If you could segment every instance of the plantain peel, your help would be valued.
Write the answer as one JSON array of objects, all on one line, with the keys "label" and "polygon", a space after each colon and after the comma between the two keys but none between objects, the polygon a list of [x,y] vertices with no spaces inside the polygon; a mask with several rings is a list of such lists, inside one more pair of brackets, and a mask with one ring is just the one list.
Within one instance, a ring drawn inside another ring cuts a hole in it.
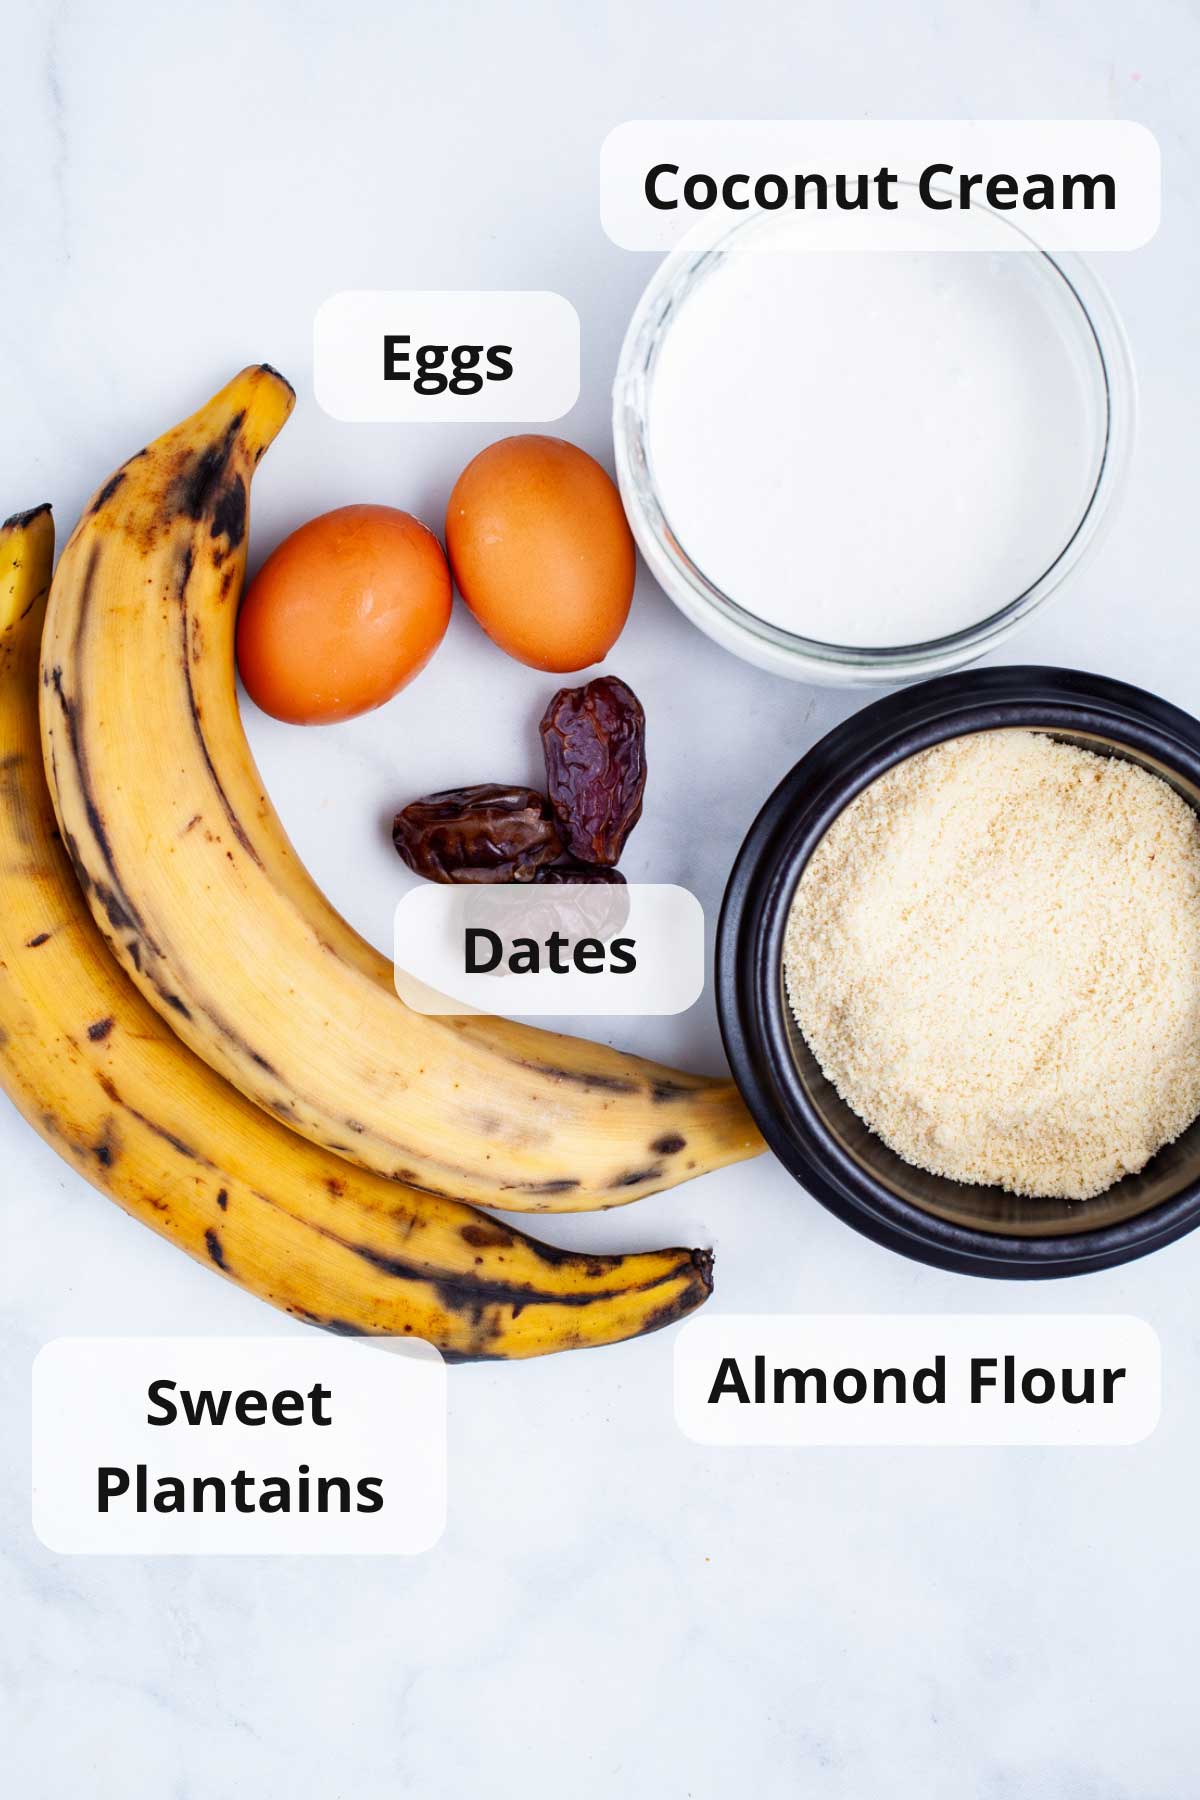
[{"label": "plantain peel", "polygon": [[50,593],[42,660],[44,749],[59,822],[93,912],[119,960],[148,1001],[195,1053],[258,1105],[316,1144],[391,1179],[512,1211],[583,1210],[618,1205],[759,1152],[763,1145],[733,1084],[680,1073],[598,1045],[499,1020],[431,1018],[408,1010],[396,996],[392,967],[338,915],[299,862],[264,791],[239,718],[234,670],[235,622],[245,563],[249,487],[257,462],[292,410],[292,389],[266,365],[244,370],[198,412],[132,458],[100,489],[66,547]]},{"label": "plantain peel", "polygon": [[[53,551],[51,512],[43,507],[0,526],[0,879],[0,1082],[21,1113],[69,1164],[132,1215],[211,1268],[293,1316],[340,1333],[424,1337],[451,1359],[516,1358],[619,1341],[670,1323],[703,1303],[711,1289],[711,1257],[704,1251],[673,1249],[628,1256],[584,1256],[547,1247],[469,1206],[364,1171],[288,1130],[241,1096],[187,1050],[116,965],[90,914],[58,835],[42,767],[38,717],[38,651]],[[133,939],[133,927],[106,919],[107,931]]]}]

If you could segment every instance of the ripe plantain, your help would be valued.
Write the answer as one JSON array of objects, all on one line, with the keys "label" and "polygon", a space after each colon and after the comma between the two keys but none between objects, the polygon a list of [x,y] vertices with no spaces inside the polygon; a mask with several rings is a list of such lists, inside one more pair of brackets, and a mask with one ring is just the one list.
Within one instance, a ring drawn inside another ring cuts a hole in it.
[{"label": "ripe plantain", "polygon": [[245,1100],[181,1044],[118,969],[90,916],[58,836],[42,767],[37,710],[38,648],[54,543],[50,512],[42,507],[0,527],[0,957],[0,1083],[29,1122],[71,1165],[135,1217],[235,1282],[296,1316],[339,1332],[421,1336],[454,1359],[526,1357],[565,1348],[612,1343],[668,1323],[702,1303],[711,1289],[709,1254],[682,1249],[596,1258],[550,1249],[472,1208],[365,1173],[300,1138]]},{"label": "ripe plantain", "polygon": [[392,1178],[510,1210],[581,1210],[619,1204],[761,1151],[762,1144],[732,1083],[685,1075],[600,1046],[496,1019],[422,1017],[399,1002],[390,963],[354,933],[304,871],[263,790],[238,717],[233,654],[235,615],[244,570],[249,482],[259,459],[292,410],[288,384],[266,365],[246,369],[197,413],[132,458],[101,487],[67,545],[52,587],[43,652],[42,725],[48,772],[64,837],[97,920],[140,990],[189,1046],[251,1099],[315,1142]]}]

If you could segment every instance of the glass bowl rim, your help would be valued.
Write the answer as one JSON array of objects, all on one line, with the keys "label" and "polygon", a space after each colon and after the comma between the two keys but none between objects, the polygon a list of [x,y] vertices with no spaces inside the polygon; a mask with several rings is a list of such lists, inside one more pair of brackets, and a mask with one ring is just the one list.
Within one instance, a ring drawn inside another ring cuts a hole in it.
[{"label": "glass bowl rim", "polygon": [[668,522],[651,475],[648,441],[650,388],[654,359],[675,314],[704,274],[736,247],[736,237],[772,219],[772,214],[754,211],[714,238],[712,223],[701,222],[661,262],[639,299],[622,342],[613,389],[613,439],[618,485],[639,549],[667,596],[700,628],[751,660],[792,675],[827,681],[872,682],[913,679],[961,667],[998,645],[1092,555],[1110,523],[1127,477],[1136,431],[1136,377],[1124,326],[1104,283],[1079,254],[1044,251],[1013,221],[976,205],[1026,241],[1030,249],[998,254],[1037,256],[1066,288],[1083,343],[1098,366],[1102,394],[1097,472],[1090,496],[1067,541],[1041,575],[1020,594],[975,623],[943,637],[915,644],[879,647],[841,646],[798,635],[757,617],[711,581],[689,555]]}]

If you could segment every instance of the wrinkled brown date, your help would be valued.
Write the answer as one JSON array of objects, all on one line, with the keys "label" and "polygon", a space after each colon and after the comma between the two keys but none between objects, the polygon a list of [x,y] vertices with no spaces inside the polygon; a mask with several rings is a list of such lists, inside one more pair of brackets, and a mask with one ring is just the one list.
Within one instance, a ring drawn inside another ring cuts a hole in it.
[{"label": "wrinkled brown date", "polygon": [[575,689],[563,689],[554,695],[540,724],[551,805],[570,853],[587,864],[612,866],[618,862],[627,837],[641,815],[646,776],[644,711],[633,691],[620,679],[605,675]]},{"label": "wrinkled brown date", "polygon": [[541,866],[535,872],[533,880],[538,884],[625,884],[626,877],[616,868],[591,864],[564,862],[548,866]]},{"label": "wrinkled brown date", "polygon": [[[623,879],[613,871],[590,868],[584,875],[569,866],[548,871],[539,869],[532,883],[524,884],[519,919],[512,927],[524,939],[528,937],[546,944],[555,932],[572,945],[584,938],[594,938],[607,942],[627,926],[630,915],[630,895]],[[481,895],[464,895],[461,914],[462,926],[496,929],[498,919]],[[491,973],[499,977],[509,972],[504,961]]]},{"label": "wrinkled brown date", "polygon": [[560,857],[563,846],[545,797],[529,788],[488,783],[443,791],[408,804],[393,820],[393,841],[398,854],[415,873],[442,883],[532,881],[540,867]]}]

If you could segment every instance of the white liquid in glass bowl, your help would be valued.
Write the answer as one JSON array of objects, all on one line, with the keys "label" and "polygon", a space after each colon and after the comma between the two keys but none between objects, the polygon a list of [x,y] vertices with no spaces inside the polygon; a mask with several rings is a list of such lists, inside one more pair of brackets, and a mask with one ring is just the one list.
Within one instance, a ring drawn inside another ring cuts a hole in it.
[{"label": "white liquid in glass bowl", "polygon": [[[962,637],[1047,592],[1082,552],[1106,478],[1110,491],[1129,448],[1133,381],[1118,323],[1105,302],[1108,360],[1093,317],[1064,266],[1035,249],[866,254],[778,250],[794,226],[760,217],[700,254],[674,253],[650,285],[625,340],[615,406],[618,467],[634,529],[654,571],[683,609],[732,648],[774,667],[792,639],[799,653],[845,650],[861,679],[872,652],[928,651],[894,673],[923,673],[967,661],[989,644],[961,646]],[[1113,452],[1113,353],[1119,353],[1121,442]],[[736,641],[762,623],[762,643]]]}]

